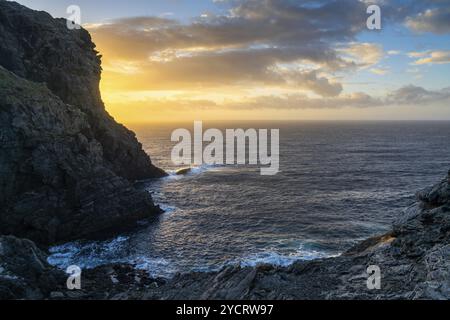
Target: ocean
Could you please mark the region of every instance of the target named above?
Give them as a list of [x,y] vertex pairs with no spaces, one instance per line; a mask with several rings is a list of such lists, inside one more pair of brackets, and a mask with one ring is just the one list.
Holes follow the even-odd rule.
[[236,165],[226,166],[198,166],[185,176],[175,176],[176,170],[187,166],[175,166],[170,159],[171,151],[175,143],[170,141],[172,131],[177,128],[193,129],[193,123],[130,125],[156,165],[170,173],[166,178],[141,183],[166,212],[151,223],[143,221],[138,229],[104,241],[76,241],[51,248],[50,263],[62,268],[72,265],[88,268],[110,263],[131,263],[157,277],[171,277],[175,274],[193,271],[205,272],[217,270],[228,264],[248,266],[264,263],[286,266],[299,259],[308,260],[338,255],[359,241],[388,230],[392,222],[413,201],[415,192],[445,176],[450,166],[450,122],[240,122],[204,122],[204,128],[260,128],[280,130],[280,172],[273,176],[260,176],[259,166]]

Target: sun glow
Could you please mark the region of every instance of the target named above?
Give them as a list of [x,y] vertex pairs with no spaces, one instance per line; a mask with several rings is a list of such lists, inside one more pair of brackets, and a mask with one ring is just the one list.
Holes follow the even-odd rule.
[[[443,77],[450,66],[450,49],[435,42],[431,49],[416,50],[418,37],[409,38],[412,44],[397,45],[396,36],[385,30],[393,29],[389,24],[376,33],[368,33],[365,22],[367,18],[366,11],[347,3],[350,15],[334,19],[321,19],[319,29],[317,18],[325,7],[295,7],[290,14],[279,8],[276,2],[268,2],[259,7],[250,8],[238,7],[230,10],[228,14],[206,14],[185,19],[172,15],[126,16],[101,22],[85,24],[103,57],[101,91],[108,110],[119,122],[134,122],[198,120],[418,120],[450,118],[450,111],[446,107],[450,98],[448,78]],[[336,28],[336,20],[340,30],[339,34],[327,32]],[[422,28],[417,23],[413,29]]]

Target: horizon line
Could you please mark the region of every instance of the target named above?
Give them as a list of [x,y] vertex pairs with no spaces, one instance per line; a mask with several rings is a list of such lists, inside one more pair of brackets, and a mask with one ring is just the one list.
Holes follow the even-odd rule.
[[179,123],[185,123],[198,121],[207,122],[450,122],[450,119],[294,119],[296,120],[288,119],[278,119],[274,120],[260,119],[252,120],[242,119],[230,119],[222,120],[210,119],[202,120],[199,119],[195,120],[163,120],[135,121],[121,121],[122,124],[132,125],[145,124],[152,124]]

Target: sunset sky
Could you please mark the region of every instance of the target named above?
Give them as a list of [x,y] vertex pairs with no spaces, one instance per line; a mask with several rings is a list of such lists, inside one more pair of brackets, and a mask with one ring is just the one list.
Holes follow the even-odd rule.
[[[103,58],[102,95],[108,110],[117,120],[126,123],[156,121],[189,120],[255,120],[278,119],[300,120],[417,119],[450,119],[450,0],[381,0],[377,1],[337,0],[298,1],[290,0],[136,0],[123,1],[101,0],[20,0],[19,2],[34,9],[44,10],[56,17],[67,17],[66,8],[74,3],[81,8],[83,26],[89,30]],[[368,30],[366,24],[368,5],[376,3],[381,6],[383,23],[381,32]]]

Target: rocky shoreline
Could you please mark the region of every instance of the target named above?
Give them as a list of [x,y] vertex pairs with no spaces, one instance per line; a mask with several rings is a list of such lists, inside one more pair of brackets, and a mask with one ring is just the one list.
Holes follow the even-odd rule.
[[[117,265],[101,267],[88,272],[87,277],[91,279],[93,291],[101,294],[94,298],[109,299],[253,299],[257,300],[278,299],[437,299],[446,300],[450,299],[450,171],[448,176],[440,182],[417,193],[417,202],[399,215],[393,224],[392,230],[386,234],[363,241],[338,257],[311,261],[299,261],[288,267],[278,267],[264,264],[254,268],[242,268],[238,266],[231,266],[214,273],[198,273],[180,274],[169,281],[148,278],[144,272],[134,270],[131,266]],[[371,290],[367,288],[367,268],[371,265],[378,265],[381,271],[381,290]],[[106,290],[96,290],[97,283],[109,283]],[[111,279],[123,279],[115,285]]]
[[[100,58],[86,30],[68,30],[64,19],[54,19],[46,13],[34,11],[13,2],[0,0],[0,173],[0,299],[450,299],[450,174],[439,183],[418,193],[416,204],[399,213],[390,233],[366,240],[338,257],[311,261],[299,261],[288,267],[261,265],[254,268],[227,267],[218,272],[178,274],[171,280],[151,278],[146,272],[129,265],[107,265],[82,272],[82,289],[71,291],[66,286],[67,274],[47,264],[47,245],[76,239],[102,236],[125,227],[132,227],[140,220],[162,213],[148,192],[135,187],[135,180],[163,177],[166,173],[154,166],[133,133],[115,121],[106,111],[100,96],[99,85],[101,71]],[[367,268],[372,264],[381,269],[381,290],[367,289]]]
[[[254,268],[242,268],[238,266],[229,266],[218,272],[178,274],[171,280],[151,278],[144,270],[136,270],[133,266],[124,264],[106,265],[82,272],[82,290],[68,291],[65,286],[67,275],[47,264],[46,254],[37,248],[31,241],[18,239],[14,237],[0,237],[0,299],[111,299],[115,300],[206,299],[249,299],[253,300],[282,299],[435,299],[450,300],[450,172],[448,177],[437,184],[417,193],[417,202],[399,215],[389,233],[363,241],[338,257],[308,261],[299,261],[288,267],[278,267],[270,265],[261,265]],[[367,288],[367,268],[371,265],[379,266],[381,273],[381,288],[373,290]]]

